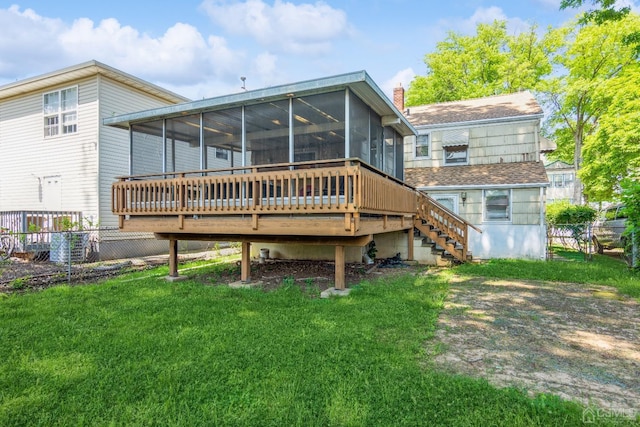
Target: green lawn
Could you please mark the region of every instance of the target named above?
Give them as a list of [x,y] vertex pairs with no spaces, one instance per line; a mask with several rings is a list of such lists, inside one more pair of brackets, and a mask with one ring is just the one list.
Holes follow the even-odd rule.
[[[292,285],[270,292],[211,285],[196,279],[170,284],[158,276],[167,273],[164,268],[93,285],[56,287],[40,292],[0,297],[0,426],[134,425],[217,426],[489,426],[581,426],[583,407],[546,394],[530,399],[522,390],[493,388],[485,381],[438,372],[430,363],[423,344],[431,338],[448,288],[446,275],[406,275],[388,282],[366,282],[356,287],[347,298],[320,299]],[[191,271],[200,274],[230,265],[220,263]],[[620,420],[601,418],[612,425],[622,425]]]
[[632,272],[622,260],[603,255],[594,254],[591,260],[586,260],[583,254],[576,251],[554,248],[554,253],[566,261],[501,260],[491,260],[485,263],[477,264],[466,264],[456,267],[455,272],[462,274],[468,274],[489,277],[529,279],[562,282],[568,282],[611,286],[617,288],[620,293],[634,298],[640,302],[640,272]]

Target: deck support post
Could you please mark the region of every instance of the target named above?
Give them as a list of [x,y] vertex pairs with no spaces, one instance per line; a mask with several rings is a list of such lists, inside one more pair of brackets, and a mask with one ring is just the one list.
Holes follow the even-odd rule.
[[174,278],[179,276],[178,271],[178,239],[170,239],[169,242],[169,276]]
[[410,262],[414,260],[414,246],[415,242],[414,235],[414,229],[412,228],[407,230],[407,234],[408,254],[407,258]]
[[340,290],[345,290],[345,247],[341,245],[335,245],[335,289]]
[[250,254],[251,242],[242,242],[241,268],[241,282],[245,283],[250,280]]

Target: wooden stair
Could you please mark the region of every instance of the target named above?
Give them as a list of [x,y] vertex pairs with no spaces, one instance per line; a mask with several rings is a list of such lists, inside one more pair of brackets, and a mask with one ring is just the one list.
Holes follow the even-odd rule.
[[445,207],[423,192],[417,190],[418,204],[417,213],[414,219],[414,227],[431,241],[433,250],[440,252],[441,251],[440,255],[445,258],[451,258],[461,262],[469,261],[470,255],[468,251],[468,229],[472,228],[481,233],[482,231]]

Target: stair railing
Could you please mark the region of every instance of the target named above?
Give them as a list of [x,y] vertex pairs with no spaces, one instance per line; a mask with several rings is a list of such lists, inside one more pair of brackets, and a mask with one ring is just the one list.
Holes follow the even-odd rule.
[[[466,261],[468,246],[468,229],[472,228],[482,234],[481,230],[441,204],[427,194],[418,190],[417,193],[417,220],[424,221],[431,226],[435,233],[442,237],[449,243],[448,248],[453,255],[462,261]],[[457,248],[459,244],[461,248]]]

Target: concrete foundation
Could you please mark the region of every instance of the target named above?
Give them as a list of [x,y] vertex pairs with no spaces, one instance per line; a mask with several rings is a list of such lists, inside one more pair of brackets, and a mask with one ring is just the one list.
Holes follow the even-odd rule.
[[351,293],[349,288],[343,289],[329,288],[324,291],[321,292],[320,297],[321,298],[329,298],[335,296],[347,296]]

